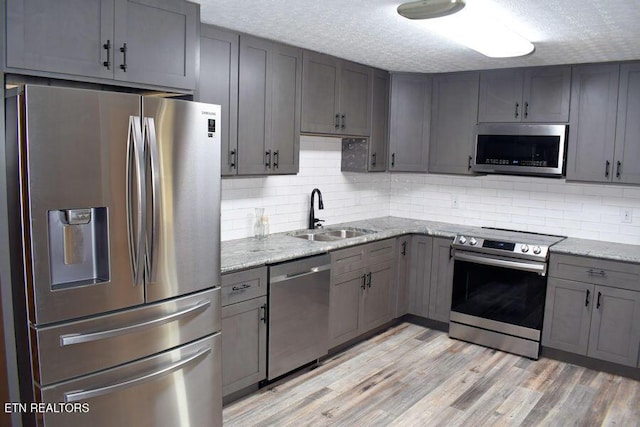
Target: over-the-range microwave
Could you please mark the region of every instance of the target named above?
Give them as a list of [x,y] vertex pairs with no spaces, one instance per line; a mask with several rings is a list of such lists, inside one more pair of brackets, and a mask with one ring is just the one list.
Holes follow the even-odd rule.
[[565,145],[568,129],[568,125],[532,124],[513,124],[502,123],[498,124],[480,124],[476,126],[474,151],[472,171],[482,173],[495,173],[525,175],[552,176],[561,177],[564,173]]

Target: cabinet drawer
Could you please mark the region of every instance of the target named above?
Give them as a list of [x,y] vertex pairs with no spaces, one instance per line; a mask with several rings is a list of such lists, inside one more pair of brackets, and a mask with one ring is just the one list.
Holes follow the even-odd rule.
[[261,267],[248,270],[222,275],[222,306],[236,303],[262,296],[267,294],[267,267]]
[[332,252],[331,253],[331,276],[334,277],[350,272],[364,268],[366,265],[366,261],[365,252],[368,247],[367,245],[361,245]]
[[549,276],[558,278],[604,285],[626,289],[640,291],[640,265],[628,263],[584,257],[558,254],[552,254],[550,258]]
[[369,266],[370,264],[387,261],[391,261],[395,259],[395,239],[386,239],[388,240],[379,241],[366,245]]

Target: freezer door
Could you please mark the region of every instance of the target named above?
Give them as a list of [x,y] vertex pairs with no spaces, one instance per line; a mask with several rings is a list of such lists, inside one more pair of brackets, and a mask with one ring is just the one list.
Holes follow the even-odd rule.
[[[86,427],[134,426],[143,427],[207,426],[216,427],[222,426],[221,363],[220,334],[218,333],[188,345],[112,369],[41,389],[42,403],[52,403],[52,410],[44,412],[44,425],[51,427],[63,426]],[[58,413],[54,412],[54,405],[58,408]]]
[[220,106],[162,98],[151,98],[143,97],[143,132],[150,156],[149,208],[149,221],[147,225],[147,272],[146,301],[156,301],[220,285]]
[[[134,139],[140,134],[140,97],[135,95],[76,89],[36,86],[26,86],[24,92],[24,108],[19,109],[23,125],[11,125],[19,135],[22,190],[24,251],[27,292],[30,299],[30,322],[39,325],[115,310],[144,303],[144,287],[134,283],[127,211],[128,188],[135,195],[140,187],[136,175],[143,163],[132,164],[140,157],[134,151]],[[127,170],[132,181],[130,188],[127,184]],[[139,206],[133,196],[133,212]],[[133,224],[132,235],[141,231]]]

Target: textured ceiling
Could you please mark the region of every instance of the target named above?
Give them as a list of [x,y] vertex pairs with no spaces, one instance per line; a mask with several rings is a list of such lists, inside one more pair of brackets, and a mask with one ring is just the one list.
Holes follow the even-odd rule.
[[392,71],[438,72],[558,64],[640,59],[640,0],[467,0],[467,10],[481,8],[536,44],[535,52],[525,57],[506,59],[491,59],[453,42],[429,30],[419,21],[412,21],[397,15],[396,8],[403,1],[385,0],[193,0],[201,4],[201,18],[203,22],[298,46]]

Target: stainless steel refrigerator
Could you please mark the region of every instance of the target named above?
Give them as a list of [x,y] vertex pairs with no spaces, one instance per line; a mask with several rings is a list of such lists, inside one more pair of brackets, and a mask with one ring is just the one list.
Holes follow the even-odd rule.
[[6,100],[7,154],[10,163],[8,185],[14,190],[10,202],[12,281],[24,283],[24,292],[14,289],[17,324],[22,400],[56,404],[26,409],[24,422],[56,426],[214,426],[222,424],[220,320],[220,106],[115,92],[28,85]]

